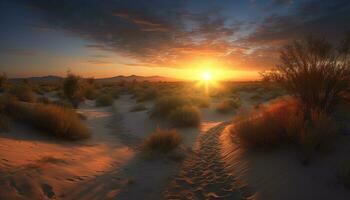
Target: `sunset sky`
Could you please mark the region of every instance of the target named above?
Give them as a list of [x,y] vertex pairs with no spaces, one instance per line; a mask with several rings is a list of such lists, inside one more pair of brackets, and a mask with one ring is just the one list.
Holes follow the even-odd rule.
[[350,28],[350,0],[310,0],[306,1],[292,0],[31,0],[0,0],[0,69],[10,77],[19,77],[53,75],[64,76],[68,70],[83,76],[106,77],[133,74],[147,76],[156,75],[187,79],[191,79],[204,70],[209,70],[222,79],[249,80],[258,78],[258,72],[273,67],[278,61],[278,49],[289,40],[300,38],[310,34],[329,38],[334,41]]

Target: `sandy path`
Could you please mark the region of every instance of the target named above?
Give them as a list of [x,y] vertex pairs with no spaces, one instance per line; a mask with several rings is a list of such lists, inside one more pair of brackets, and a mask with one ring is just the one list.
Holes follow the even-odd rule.
[[235,179],[232,175],[225,172],[225,168],[220,156],[220,145],[219,136],[224,129],[230,122],[223,122],[203,133],[198,139],[198,144],[197,148],[192,155],[188,156],[184,162],[179,174],[174,178],[169,187],[164,193],[166,199],[242,199],[244,187],[238,190],[234,183],[235,183]]

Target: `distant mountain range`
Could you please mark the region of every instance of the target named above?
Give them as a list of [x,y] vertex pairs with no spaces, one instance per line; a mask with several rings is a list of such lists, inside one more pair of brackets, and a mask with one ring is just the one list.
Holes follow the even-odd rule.
[[[160,76],[142,76],[132,75],[128,76],[118,75],[120,76],[116,76],[107,78],[96,78],[95,80],[98,82],[107,82],[132,81],[134,80],[139,81],[161,82],[171,82],[182,81],[179,79],[172,78]],[[30,82],[54,82],[58,81],[63,80],[63,77],[50,75],[48,76],[35,77],[17,78],[11,78],[10,81],[12,82],[16,82],[26,80]]]

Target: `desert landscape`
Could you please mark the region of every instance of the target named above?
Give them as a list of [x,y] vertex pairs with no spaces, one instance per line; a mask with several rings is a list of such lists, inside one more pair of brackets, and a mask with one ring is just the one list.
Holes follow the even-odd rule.
[[46,199],[73,200],[163,200],[215,200],[307,200],[350,199],[350,25],[350,3],[342,0],[327,2],[318,0],[272,1],[177,1],[154,0],[110,1],[8,1],[0,2],[0,26],[4,28],[0,36],[0,146],[0,200],[42,200]]

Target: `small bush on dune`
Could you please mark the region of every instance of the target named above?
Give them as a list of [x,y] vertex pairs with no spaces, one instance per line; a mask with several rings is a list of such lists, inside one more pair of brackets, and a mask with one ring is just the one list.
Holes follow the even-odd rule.
[[71,103],[75,108],[78,107],[79,103],[82,101],[84,96],[82,86],[81,79],[79,76],[69,73],[68,73],[67,77],[64,79],[63,84],[63,91],[65,96]]
[[218,105],[216,108],[216,111],[220,113],[228,113],[233,110],[239,108],[241,104],[240,100],[238,97],[236,98],[224,100],[220,103]]
[[172,124],[176,126],[183,127],[195,126],[199,125],[200,121],[200,112],[197,107],[186,105],[188,106],[184,106],[176,108],[175,110],[171,111],[169,116],[169,120]]
[[35,101],[35,97],[32,89],[28,84],[24,83],[19,83],[11,86],[8,92],[10,94],[16,97],[17,97],[18,100],[27,102],[31,102]]
[[107,94],[103,94],[99,96],[98,96],[95,101],[96,106],[102,107],[103,106],[110,106],[112,105],[114,100],[111,95]]
[[193,104],[198,106],[202,108],[208,108],[210,105],[210,98],[208,97],[194,97],[190,98],[190,100]]
[[182,136],[175,130],[168,130],[156,129],[156,131],[149,136],[144,142],[143,144],[143,148],[147,151],[154,151],[164,153],[170,152],[176,148],[181,144],[182,140]]
[[44,104],[26,104],[14,101],[12,101],[7,103],[6,108],[8,114],[15,119],[23,122],[34,127],[42,130],[57,137],[67,139],[71,139],[73,140],[86,138],[90,136],[90,131],[86,126],[82,124],[78,116],[74,110],[54,105]]
[[185,100],[186,99],[180,96],[166,96],[158,99],[157,99],[155,103],[151,114],[152,116],[161,117],[167,117],[170,113],[172,111],[179,107],[181,107],[189,103]]
[[136,104],[136,105],[131,107],[130,110],[130,112],[135,112],[142,111],[147,109],[145,105],[141,104]]
[[84,96],[86,99],[93,100],[95,99],[97,95],[95,90],[93,86],[94,85],[88,85],[86,86],[85,87],[84,92]]
[[337,134],[337,128],[335,122],[327,115],[323,112],[317,111],[312,111],[312,116],[310,120],[306,117],[300,104],[301,103],[294,100],[288,100],[284,101],[280,100],[251,113],[246,116],[242,115],[236,118],[236,122],[231,130],[231,134],[236,138],[238,138],[240,144],[245,147],[259,149],[269,149],[287,143],[301,146],[304,153],[309,155],[315,151],[327,149],[335,138]]
[[152,100],[156,98],[157,98],[158,94],[158,91],[154,88],[149,88],[147,89],[141,89],[136,92],[135,96],[137,101],[140,102],[145,101]]

